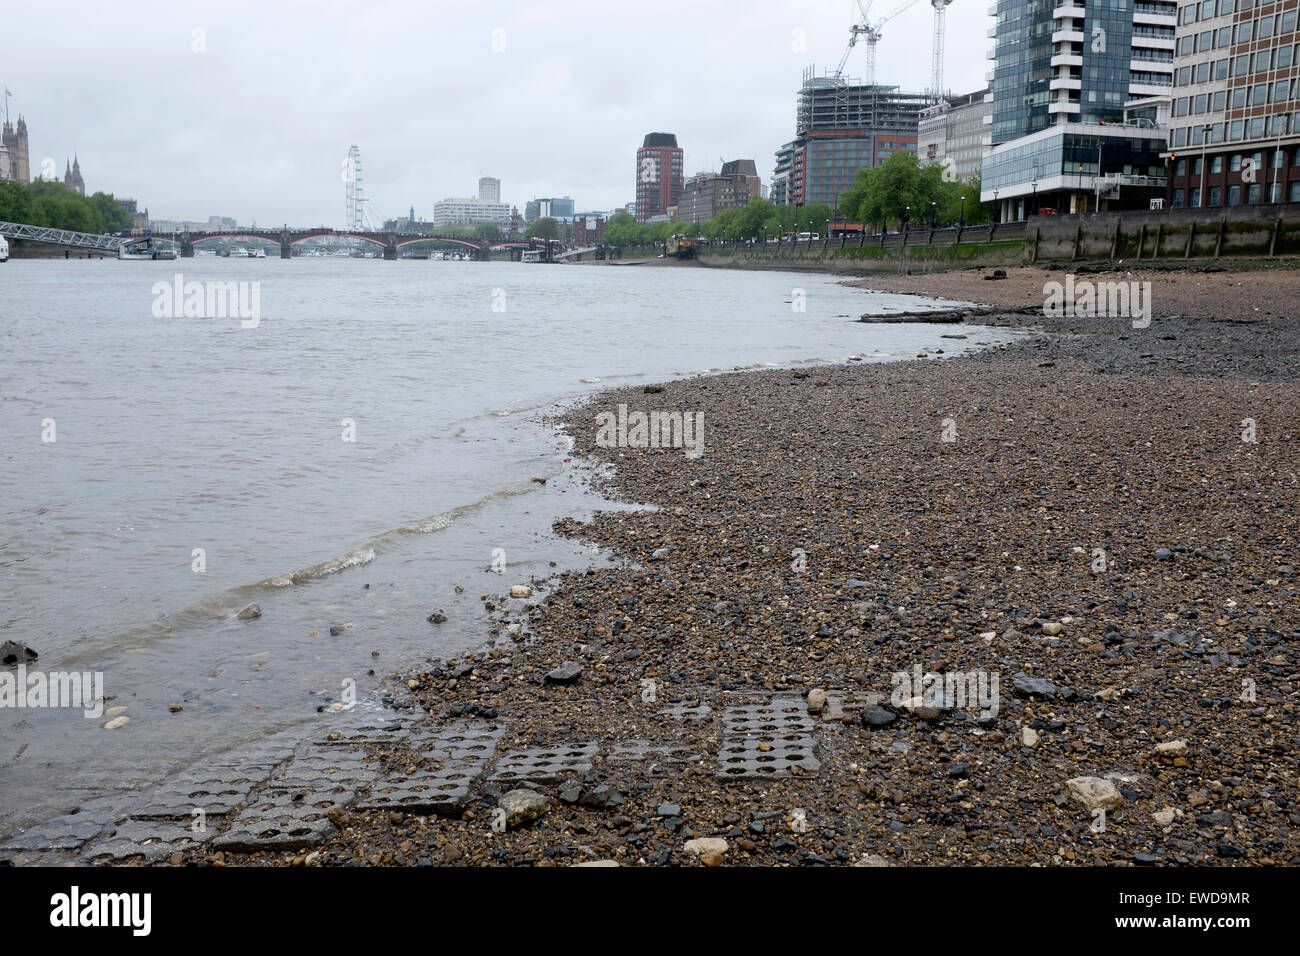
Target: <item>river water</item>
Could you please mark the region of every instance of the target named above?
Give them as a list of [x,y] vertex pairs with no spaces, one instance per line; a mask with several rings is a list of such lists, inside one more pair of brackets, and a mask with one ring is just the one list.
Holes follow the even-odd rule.
[[[550,533],[554,518],[600,507],[565,463],[567,439],[540,421],[545,412],[600,388],[745,367],[901,358],[1007,340],[1007,331],[965,328],[967,341],[940,339],[943,326],[857,324],[861,312],[917,308],[915,299],[851,289],[826,276],[686,268],[330,259],[198,259],[169,262],[13,260],[0,268],[0,642],[16,639],[40,652],[34,669],[103,672],[106,707],[125,706],[130,725],[112,732],[73,709],[0,709],[0,835],[68,809],[91,794],[138,787],[206,754],[310,718],[352,678],[362,694],[380,675],[435,655],[446,657],[484,642],[481,593],[612,557]],[[255,282],[256,319],[168,316],[177,273],[187,282]],[[252,601],[263,609],[257,621],[233,616]],[[487,571],[497,548],[506,574]],[[433,609],[449,616],[442,626],[425,621]]]

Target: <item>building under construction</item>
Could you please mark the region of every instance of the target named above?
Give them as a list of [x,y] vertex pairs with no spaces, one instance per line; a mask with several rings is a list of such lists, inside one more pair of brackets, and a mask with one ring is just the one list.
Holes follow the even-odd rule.
[[894,152],[907,151],[916,154],[919,115],[938,101],[935,95],[901,92],[898,87],[858,82],[836,73],[817,77],[811,69],[805,71],[798,99],[795,141],[782,149],[793,153],[783,163],[778,155],[777,174],[789,180],[773,184],[773,193],[784,195],[788,203],[798,205],[822,201],[834,208],[842,194],[852,187],[859,168],[881,166]]

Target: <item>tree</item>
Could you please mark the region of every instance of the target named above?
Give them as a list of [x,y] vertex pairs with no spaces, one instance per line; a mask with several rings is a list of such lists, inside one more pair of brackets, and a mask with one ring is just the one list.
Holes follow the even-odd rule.
[[527,238],[538,238],[548,240],[558,240],[560,236],[559,223],[554,218],[544,217],[536,220],[529,225],[526,234]]
[[107,194],[101,191],[93,194],[90,198],[91,202],[99,212],[102,224],[102,231],[116,233],[128,230],[133,226],[133,218],[112,194]]
[[500,239],[502,235],[500,228],[495,223],[480,223],[475,227],[474,232],[475,236],[479,238],[491,241]]
[[638,227],[633,216],[621,209],[611,217],[606,224],[604,239],[606,245],[616,247],[622,247],[634,245],[641,241],[638,234]]
[[28,224],[41,224],[34,221],[35,209],[32,196],[24,184],[13,181],[0,181],[0,220]]

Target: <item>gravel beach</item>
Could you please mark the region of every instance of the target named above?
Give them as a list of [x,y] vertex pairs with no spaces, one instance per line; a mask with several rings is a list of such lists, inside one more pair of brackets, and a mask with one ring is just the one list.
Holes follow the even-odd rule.
[[[417,778],[465,759],[470,783],[444,815],[408,809],[334,808],[319,840],[273,852],[178,850],[174,864],[680,865],[1295,865],[1300,862],[1296,688],[1300,670],[1300,389],[1300,271],[1088,275],[1082,281],[1151,281],[1153,322],[1138,329],[1126,318],[1059,318],[1012,313],[971,320],[1036,330],[1020,344],[963,357],[728,374],[609,392],[564,417],[578,456],[596,464],[609,496],[656,507],[561,523],[560,530],[609,550],[609,566],[540,583],[491,576],[482,601],[494,638],[481,654],[394,677],[388,704],[411,720],[409,739],[365,743],[365,765],[389,779]],[[870,278],[854,284],[1014,308],[1043,304],[1043,286],[1063,273],[1017,268],[999,282],[975,272]],[[640,410],[703,414],[703,452],[598,444],[598,414]],[[462,735],[424,747],[417,724]],[[478,734],[487,749],[478,763],[455,749]]]

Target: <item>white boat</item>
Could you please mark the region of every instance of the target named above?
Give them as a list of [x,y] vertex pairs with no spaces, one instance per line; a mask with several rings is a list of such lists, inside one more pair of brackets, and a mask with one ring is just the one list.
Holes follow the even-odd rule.
[[6,239],[4,236],[0,236],[0,262],[6,262],[9,257],[9,247]]
[[173,260],[177,258],[177,252],[169,245],[165,246],[160,243],[155,243],[155,239],[149,238],[144,240],[124,244],[119,247],[118,258],[124,260]]
[[521,262],[528,263],[538,263],[542,262],[542,250],[530,249],[522,251],[521,258]]

